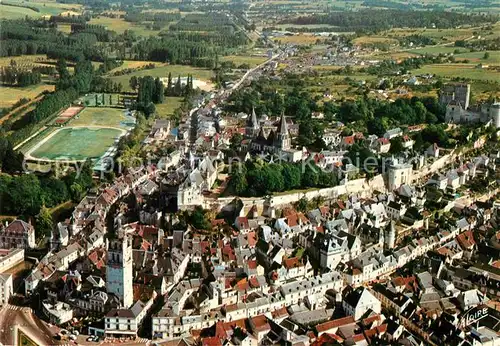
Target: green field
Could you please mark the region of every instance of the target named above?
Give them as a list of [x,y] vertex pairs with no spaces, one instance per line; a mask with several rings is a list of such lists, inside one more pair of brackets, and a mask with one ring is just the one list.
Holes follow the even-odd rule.
[[117,108],[91,107],[85,107],[76,117],[69,121],[67,127],[57,128],[53,127],[49,127],[38,136],[37,136],[22,146],[21,151],[25,153],[27,157],[32,156],[33,158],[55,160],[83,160],[87,158],[99,158],[114,144],[118,137],[125,133],[125,131],[135,126],[135,118],[128,114],[126,110]]
[[0,108],[7,108],[13,105],[22,98],[27,98],[32,99],[41,93],[46,90],[50,91],[54,91],[55,87],[54,85],[43,84],[34,85],[25,87],[12,87],[0,86]]
[[54,133],[29,154],[35,158],[55,160],[57,159],[76,160],[84,160],[88,158],[99,158],[106,152],[108,148],[112,146],[122,132],[118,129],[106,128],[87,128],[83,127],[79,128],[63,128]]
[[471,52],[460,54],[454,55],[458,59],[468,59],[472,62],[474,62],[486,64],[500,64],[500,51],[488,51],[489,55],[489,59],[484,59],[485,51],[482,51],[478,52]]
[[426,47],[408,50],[408,52],[416,54],[423,54],[421,55],[429,54],[433,55],[444,54],[452,54],[456,51],[459,51],[461,53],[465,53],[469,52],[469,49],[450,46],[430,46]]
[[261,64],[265,62],[267,59],[266,57],[258,56],[242,56],[232,55],[230,56],[225,56],[220,60],[225,61],[231,61],[237,66],[241,65],[242,64],[249,64],[251,68],[252,68]]
[[41,14],[31,9],[19,7],[4,5],[0,5],[0,18],[3,19],[21,19],[27,17],[25,16],[37,17],[41,16]]
[[156,35],[161,31],[157,30],[150,30],[143,25],[133,23],[125,21],[123,18],[113,18],[101,16],[97,18],[92,18],[89,24],[101,25],[105,26],[109,30],[115,31],[120,34],[127,30],[131,30],[140,36],[149,36]]
[[27,2],[20,0],[9,0],[5,2],[15,4],[19,3],[23,6],[35,7],[39,10],[38,12],[30,8],[4,5],[0,5],[0,18],[11,19],[18,19],[25,18],[26,16],[39,18],[37,17],[56,15],[70,11],[70,12],[79,13],[82,5],[74,4],[62,4],[52,1],[31,1]]
[[109,77],[114,82],[121,83],[123,87],[122,91],[132,91],[129,85],[130,78],[133,76],[140,77],[148,76],[159,77],[168,77],[169,72],[172,74],[173,78],[177,78],[177,76],[185,77],[189,74],[193,75],[194,78],[205,81],[209,81],[213,74],[211,70],[199,68],[183,65],[167,65],[163,66],[150,69],[142,70],[134,72],[130,74]]
[[116,72],[121,71],[125,69],[134,69],[141,68],[147,65],[152,64],[153,64],[157,67],[159,67],[167,65],[168,64],[151,61],[131,60],[124,60],[122,65],[119,66],[112,70],[107,73],[110,75]]
[[123,109],[95,107],[87,107],[82,111],[73,119],[70,121],[69,126],[75,127],[82,126],[99,126],[123,128],[130,128],[134,126],[133,122],[133,118],[125,115],[125,110]]
[[487,69],[483,69],[475,68],[476,64],[435,64],[433,65],[427,65],[417,70],[412,71],[415,74],[435,74],[442,77],[451,78],[465,78],[473,80],[484,81],[500,81],[500,72]]
[[[18,66],[30,65],[34,64],[39,65],[44,65],[37,62],[36,60],[40,60],[41,59],[45,60],[49,60],[45,54],[39,54],[37,55],[24,55],[16,56],[0,57],[0,67],[9,66],[13,60],[14,61],[15,61]],[[54,63],[57,61],[53,59]]]
[[299,35],[273,37],[272,40],[280,44],[287,44],[306,45],[310,45],[315,44],[317,40],[319,40],[324,39],[324,38],[310,34],[297,34]]
[[182,97],[165,97],[164,103],[160,104],[156,104],[156,113],[157,111],[159,117],[162,118],[167,118],[174,113],[175,110],[180,107],[181,104],[183,99]]
[[361,45],[375,44],[379,43],[380,44],[391,44],[395,45],[399,42],[395,39],[389,38],[382,36],[362,36],[353,40],[353,43]]

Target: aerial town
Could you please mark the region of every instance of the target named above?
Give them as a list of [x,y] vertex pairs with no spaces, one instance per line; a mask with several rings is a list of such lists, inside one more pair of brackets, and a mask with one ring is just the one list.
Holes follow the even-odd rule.
[[269,345],[315,346],[328,345],[499,345],[500,337],[500,5],[493,0],[485,0],[469,5],[465,1],[321,0],[317,2],[261,0],[196,1],[127,1],[120,3],[86,1],[13,1],[0,3],[0,250],[0,345],[93,345],[246,346]]

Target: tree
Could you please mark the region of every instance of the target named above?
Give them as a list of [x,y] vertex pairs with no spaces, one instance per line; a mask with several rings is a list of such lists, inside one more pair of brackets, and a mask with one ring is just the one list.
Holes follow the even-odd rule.
[[234,150],[239,151],[241,146],[241,141],[242,143],[243,138],[242,134],[238,133],[234,133],[230,141],[230,148]]
[[53,226],[53,221],[52,216],[49,209],[44,205],[42,205],[42,206],[39,213],[36,218],[36,221],[37,229],[41,231],[41,234],[38,234],[39,237],[43,236],[44,237],[49,235],[52,230]]
[[62,58],[58,60],[56,65],[56,69],[59,75],[59,79],[68,79],[70,76],[67,66],[66,60]]
[[164,86],[161,80],[157,77],[155,80],[154,91],[152,99],[153,103],[159,104],[163,103],[164,99]]
[[301,183],[301,175],[299,167],[295,165],[289,164],[287,163],[283,165],[283,167],[282,172],[284,180],[284,189],[286,190],[290,190],[295,189],[300,187]]
[[154,94],[155,94],[156,86],[154,78],[150,76],[145,76],[145,77],[139,79],[139,84],[137,102],[143,105],[143,107],[144,107],[150,103],[153,102]]
[[129,81],[129,84],[131,88],[135,91],[136,91],[139,85],[138,78],[136,76],[132,76]]
[[74,77],[76,85],[77,90],[82,93],[88,93],[91,89],[94,71],[91,61],[84,60],[76,63],[75,69],[75,73]]
[[389,152],[392,154],[396,154],[401,153],[404,149],[403,142],[401,137],[395,137],[390,140],[391,145],[390,148]]
[[84,193],[84,189],[83,188],[80,184],[76,183],[73,183],[70,187],[70,193],[74,202],[80,201],[83,197]]
[[490,57],[490,53],[489,52],[485,52],[483,58],[484,60],[488,60]]
[[42,197],[42,192],[38,178],[34,175],[30,174],[26,174],[12,180],[9,186],[10,195],[9,196],[10,209],[16,211],[22,215],[37,215],[42,204],[41,195]]
[[246,194],[248,187],[248,182],[246,176],[246,170],[245,166],[240,163],[236,164],[238,165],[233,165],[230,183],[236,195],[241,195],[239,196]]
[[174,90],[174,96],[180,96],[182,91],[182,88],[181,79],[180,75],[179,75],[176,82]]
[[295,205],[296,210],[304,213],[308,211],[309,207],[309,202],[306,197],[303,197],[297,201]]
[[301,185],[305,188],[313,187],[317,186],[319,180],[319,176],[318,171],[319,173],[319,168],[315,166],[313,167],[309,165],[308,164],[305,168],[304,172],[302,175]]
[[166,92],[167,96],[171,96],[172,90],[172,77],[171,72],[169,72],[168,77],[167,87]]

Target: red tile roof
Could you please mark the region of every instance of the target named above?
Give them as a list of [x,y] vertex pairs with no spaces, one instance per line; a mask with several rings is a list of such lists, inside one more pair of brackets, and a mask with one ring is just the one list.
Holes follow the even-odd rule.
[[252,318],[251,317],[252,325],[255,331],[260,332],[268,330],[272,329],[271,328],[268,322],[266,317],[264,315],[260,315]]
[[216,337],[207,337],[202,340],[202,346],[222,346],[222,343],[220,339]]
[[240,229],[245,229],[243,230],[249,229],[248,217],[237,217],[235,222],[236,226]]
[[256,260],[249,260],[246,262],[249,269],[256,269],[258,265]]
[[289,258],[284,260],[283,262],[283,266],[287,269],[290,269],[303,266],[302,262],[296,257],[292,257],[294,258]]
[[211,220],[211,224],[213,227],[221,225],[225,225],[226,223],[227,222],[223,219],[213,219],[215,220]]
[[253,277],[248,280],[250,287],[255,288],[261,287],[260,286],[260,285],[256,277]]
[[355,334],[357,335],[353,335],[352,338],[354,342],[360,342],[364,340],[366,340],[364,335],[362,334]]
[[271,314],[273,318],[277,318],[288,317],[289,315],[289,314],[286,308],[284,307],[281,308],[273,311],[272,312]]
[[355,143],[355,139],[354,136],[347,136],[343,137],[343,142],[346,144],[351,145]]
[[329,321],[319,324],[316,326],[316,330],[318,333],[321,332],[325,332],[332,329],[337,328],[341,326],[347,325],[355,323],[355,321],[353,316],[346,316],[348,317],[340,318],[335,320]]
[[472,232],[471,230],[468,230],[458,235],[456,239],[460,246],[465,249],[469,249],[473,248],[476,243]]
[[288,226],[293,227],[298,225],[302,223],[303,224],[307,223],[309,221],[306,216],[302,213],[301,212],[297,213],[289,214],[290,215],[286,216]]
[[254,231],[247,233],[247,238],[248,246],[251,248],[255,247],[257,242],[257,235],[255,231]]
[[16,220],[12,222],[5,228],[5,232],[12,233],[23,234],[26,232],[32,232],[34,229],[32,225],[21,220]]

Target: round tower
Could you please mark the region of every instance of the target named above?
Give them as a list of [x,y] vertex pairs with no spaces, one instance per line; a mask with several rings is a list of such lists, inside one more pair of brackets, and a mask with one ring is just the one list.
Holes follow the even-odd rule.
[[491,106],[490,111],[490,117],[492,121],[495,128],[499,129],[500,127],[500,102],[496,102]]
[[387,228],[386,229],[386,233],[384,236],[384,244],[387,249],[392,249],[395,247],[396,237],[396,231],[395,224],[394,220],[391,220],[391,221]]

